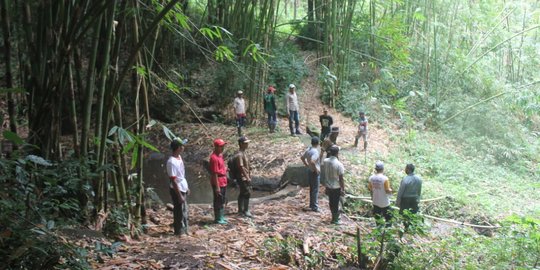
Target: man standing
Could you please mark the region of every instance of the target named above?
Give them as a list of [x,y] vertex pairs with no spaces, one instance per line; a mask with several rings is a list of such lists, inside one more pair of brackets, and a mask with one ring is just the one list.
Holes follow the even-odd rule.
[[173,219],[174,235],[188,234],[188,209],[187,196],[189,193],[188,183],[185,177],[185,169],[183,160],[180,154],[184,151],[184,146],[187,142],[187,140],[183,140],[176,138],[171,142],[170,146],[172,153],[166,164],[166,168],[169,179],[169,188],[172,201],[174,207],[173,212]]
[[211,184],[213,191],[213,205],[214,209],[215,223],[222,224],[228,224],[224,216],[224,207],[226,196],[227,179],[226,175],[227,173],[227,169],[223,157],[223,149],[226,144],[224,140],[218,138],[214,140],[213,144],[214,146],[214,150],[210,157],[209,163],[209,167],[211,175]]
[[329,205],[332,215],[331,224],[340,224],[339,203],[341,195],[344,195],[344,167],[342,163],[338,160],[339,148],[337,145],[332,145],[329,149],[328,153],[329,157],[324,160],[321,166],[321,178],[325,184],[326,188],[326,192],[329,197]]
[[[399,213],[402,214],[404,210],[408,210],[415,215],[419,209],[418,205],[420,200],[421,195],[422,183],[422,179],[414,174],[415,168],[414,164],[407,164],[405,168],[406,177],[404,177],[400,184],[397,195],[396,204],[399,208]],[[405,228],[408,228],[409,224],[408,222],[404,222]]]
[[330,134],[332,123],[333,125],[333,119],[329,114],[328,116],[328,111],[325,107],[323,110],[323,115],[320,115],[319,118],[321,126],[321,133],[320,138],[322,141]]
[[267,92],[264,96],[264,109],[267,114],[268,118],[268,126],[271,134],[275,132],[276,125],[277,123],[277,117],[276,113],[277,111],[277,107],[275,101],[275,97],[274,95],[275,89],[273,86],[269,86],[267,90]]
[[[294,84],[290,84],[289,87],[289,91],[286,96],[287,111],[289,120],[289,126],[291,135],[293,136],[296,134],[300,135],[301,133],[299,129],[299,107],[297,95],[295,91],[296,88]],[[293,120],[294,122],[294,130],[293,127]]]
[[238,139],[239,148],[239,152],[235,155],[234,159],[234,163],[236,167],[236,175],[232,176],[236,179],[239,186],[238,205],[238,213],[247,217],[252,217],[252,216],[249,210],[249,201],[252,190],[250,169],[250,165],[248,157],[246,153],[247,148],[250,141],[247,137],[243,136]]
[[358,141],[361,137],[364,142],[364,146],[363,150],[364,152],[367,148],[367,139],[368,125],[368,121],[366,117],[364,112],[359,112],[359,123],[357,133],[355,137],[355,140],[354,147],[357,147]]
[[318,148],[319,144],[319,137],[311,137],[311,146],[304,153],[301,158],[303,164],[307,167],[308,171],[308,181],[310,188],[310,196],[309,209],[312,211],[319,212],[318,203],[318,196],[320,181],[319,174],[320,176],[320,153]]
[[387,226],[390,224],[390,202],[389,197],[392,193],[392,191],[388,177],[383,174],[384,170],[384,163],[381,161],[377,161],[375,165],[375,169],[376,173],[369,178],[368,188],[371,194],[373,207],[373,213],[377,220],[381,218],[381,215],[385,219]]
[[234,109],[235,111],[237,128],[238,136],[242,136],[242,129],[245,125],[246,120],[245,101],[243,97],[243,92],[238,90],[237,95],[237,96],[234,100]]

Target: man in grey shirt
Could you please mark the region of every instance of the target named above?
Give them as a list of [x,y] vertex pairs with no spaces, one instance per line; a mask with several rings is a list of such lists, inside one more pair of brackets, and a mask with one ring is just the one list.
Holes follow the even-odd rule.
[[310,188],[310,200],[309,207],[311,211],[319,212],[318,203],[318,197],[320,181],[320,152],[318,147],[319,145],[319,137],[312,137],[311,142],[312,146],[307,149],[302,156],[301,159],[304,165],[307,167],[308,181]]
[[[287,115],[288,113],[289,123],[290,132],[293,136],[296,134],[300,135],[301,133],[299,129],[299,109],[298,98],[296,92],[295,93],[296,88],[294,84],[290,84],[289,87],[289,91],[286,95]],[[293,121],[294,123],[294,128],[293,125]]]
[[417,213],[419,209],[418,205],[420,200],[421,195],[422,183],[422,179],[414,174],[415,168],[414,164],[407,164],[405,170],[407,176],[401,181],[397,196],[396,204],[400,209],[400,214],[402,214],[405,209],[409,210],[412,213]]

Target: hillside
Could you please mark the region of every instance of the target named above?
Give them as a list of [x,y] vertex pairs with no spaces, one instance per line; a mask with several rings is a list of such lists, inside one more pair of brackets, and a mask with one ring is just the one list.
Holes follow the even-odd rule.
[[[344,264],[352,264],[357,230],[363,235],[368,235],[375,226],[374,221],[364,216],[369,214],[370,204],[365,204],[365,210],[356,214],[343,215],[341,226],[330,225],[330,215],[327,198],[322,189],[320,199],[321,213],[303,212],[309,200],[309,188],[290,186],[275,194],[267,197],[252,199],[254,219],[246,219],[236,214],[236,202],[231,202],[225,207],[229,225],[214,225],[211,204],[190,204],[190,236],[174,237],[172,233],[172,213],[161,206],[148,211],[152,221],[148,227],[148,232],[139,239],[124,242],[114,256],[95,263],[96,268],[105,269],[272,269],[310,268],[303,256],[311,258],[313,265],[322,265],[326,268],[334,268]],[[291,137],[288,132],[288,121],[282,116],[279,120],[280,132],[270,135],[264,127],[249,127],[245,132],[252,141],[248,149],[253,169],[253,176],[279,180],[286,167],[293,164],[301,164],[300,157],[309,141],[308,134]],[[376,158],[384,160],[393,146],[384,130],[375,122],[370,125],[370,143],[366,154],[352,147],[356,125],[352,119],[330,109],[329,113],[334,118],[335,126],[341,127],[337,143],[342,147],[341,158],[348,173],[346,187],[348,193],[356,191],[349,186],[364,185]],[[230,142],[225,152],[237,151],[235,127],[217,124],[189,124],[173,128],[190,131],[188,137],[190,142],[184,155],[186,161],[201,165],[211,151],[212,134],[218,134]],[[304,131],[308,125],[318,126],[318,115],[322,113],[323,105],[319,99],[314,74],[310,74],[300,85],[301,93],[301,126]],[[162,152],[167,153],[167,142],[156,133],[154,139]],[[433,231],[439,234],[453,226],[445,224],[432,224]],[[297,244],[303,246],[300,254],[296,249]],[[409,241],[405,237],[400,241]]]

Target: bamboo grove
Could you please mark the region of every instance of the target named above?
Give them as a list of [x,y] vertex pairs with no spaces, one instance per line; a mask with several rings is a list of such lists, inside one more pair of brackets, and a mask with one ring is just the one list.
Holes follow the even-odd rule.
[[[154,93],[161,91],[171,91],[178,95],[181,90],[168,76],[154,71],[157,66],[162,67],[173,53],[181,60],[185,55],[186,44],[197,46],[201,54],[207,56],[208,61],[228,61],[237,64],[239,73],[250,79],[248,95],[255,98],[257,90],[265,85],[268,68],[265,59],[270,53],[279,0],[254,1],[207,1],[204,5],[206,16],[197,23],[188,16],[189,1],[174,0],[168,1],[111,1],[107,0],[57,1],[15,1],[1,0],[2,33],[4,49],[5,74],[2,91],[9,101],[10,137],[22,131],[17,125],[16,107],[26,106],[28,110],[21,122],[28,122],[27,143],[16,145],[53,162],[73,158],[99,174],[90,174],[81,169],[78,173],[80,179],[78,197],[80,210],[92,209],[92,215],[84,215],[91,219],[113,208],[125,209],[131,224],[140,225],[144,218],[144,181],[142,177],[144,149],[158,150],[144,140],[146,128],[153,123],[148,104]],[[238,52],[234,54],[230,49],[222,44],[225,40],[237,43]],[[135,109],[129,115],[124,111],[125,106]],[[255,113],[260,104],[249,104]],[[69,142],[63,134],[72,134]],[[85,192],[85,186],[91,186],[91,192]],[[165,48],[176,47],[174,52]]]
[[[132,222],[138,226],[144,219],[144,180],[142,176],[144,151],[157,150],[145,140],[145,130],[154,124],[149,104],[155,94],[169,91],[180,97],[182,77],[164,71],[172,63],[182,65],[194,48],[209,62],[235,68],[220,82],[221,90],[215,90],[219,98],[230,97],[239,89],[235,81],[241,81],[247,97],[249,118],[256,119],[262,112],[261,95],[268,84],[272,69],[269,63],[278,39],[284,34],[291,40],[312,43],[316,56],[315,61],[322,68],[321,84],[324,102],[348,113],[367,106],[365,100],[376,98],[404,117],[412,114],[406,105],[416,107],[414,115],[425,120],[426,125],[441,126],[460,116],[463,112],[506,94],[533,87],[538,82],[532,67],[538,64],[538,58],[530,57],[538,40],[538,16],[528,19],[535,6],[532,2],[521,5],[499,1],[490,6],[472,1],[316,0],[299,1],[273,0],[198,1],[178,0],[72,0],[46,1],[0,0],[1,31],[3,46],[2,86],[0,93],[6,97],[10,132],[26,138],[27,145],[21,143],[18,147],[52,161],[74,158],[83,166],[89,165],[96,175],[79,170],[79,208],[93,210],[92,217],[118,206],[128,213]],[[483,87],[487,84],[494,85],[480,66],[509,82],[510,87]],[[478,5],[488,13],[483,19],[490,28],[475,30],[475,9]],[[284,22],[280,18],[281,10],[288,10],[293,6],[295,20]],[[453,97],[471,93],[475,101],[465,105]],[[296,25],[299,34],[283,33],[280,28],[287,25]],[[297,6],[306,5],[305,17],[297,17]],[[527,101],[537,98],[532,91],[528,91]],[[409,101],[409,93],[417,93],[419,98]],[[520,24],[513,23],[519,11]],[[83,191],[89,184],[92,192]],[[534,114],[534,108],[525,113]],[[71,136],[68,143],[65,134]]]

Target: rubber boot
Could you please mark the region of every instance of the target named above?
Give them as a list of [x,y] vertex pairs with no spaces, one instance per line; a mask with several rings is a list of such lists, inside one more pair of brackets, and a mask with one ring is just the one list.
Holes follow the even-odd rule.
[[243,214],[245,210],[243,209],[245,209],[244,204],[244,199],[242,198],[238,198],[238,214]]
[[218,224],[227,224],[227,222],[224,218],[224,209],[220,209],[218,210],[214,210],[215,218],[215,223]]
[[367,148],[367,146],[368,142],[366,140],[364,143],[364,150],[363,148],[364,152]]
[[249,210],[249,198],[245,199],[244,199],[243,203],[244,215],[245,216],[249,218],[252,218],[253,217]]
[[360,139],[356,138],[355,137],[354,147],[356,148],[358,145],[358,140]]
[[243,136],[242,135],[242,127],[237,127],[237,132],[239,137]]
[[275,133],[276,124],[275,123],[271,123],[270,126],[270,133]]
[[332,218],[331,223],[335,225],[339,225],[340,224],[340,220],[339,213],[332,213]]
[[227,224],[227,219],[225,217],[225,209],[223,208],[219,210],[220,217],[221,223],[218,224]]

